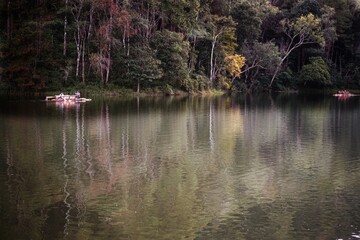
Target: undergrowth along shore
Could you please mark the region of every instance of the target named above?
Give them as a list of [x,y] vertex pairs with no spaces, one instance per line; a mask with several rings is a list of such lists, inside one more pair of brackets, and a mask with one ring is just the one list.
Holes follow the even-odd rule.
[[[0,96],[13,96],[31,98],[32,96],[39,97],[58,95],[58,94],[62,93],[71,95],[78,91],[84,96],[90,97],[94,96],[119,97],[135,97],[158,96],[215,96],[234,93],[237,94],[251,94],[256,93],[251,91],[248,92],[212,89],[208,89],[200,91],[193,91],[189,92],[177,89],[169,88],[168,86],[164,88],[146,88],[138,92],[132,89],[128,89],[110,84],[105,86],[101,85],[83,85],[64,87],[57,90],[38,91],[4,90],[0,90]],[[268,91],[261,91],[265,94],[274,93],[285,93],[289,94],[298,93],[323,94],[333,94],[341,89],[334,88],[329,89],[318,89],[294,90],[272,91],[268,89]],[[360,90],[356,89],[346,89],[353,94],[360,94]],[[257,94],[261,94],[260,92],[256,92]]]
[[158,89],[145,89],[138,92],[131,89],[128,89],[111,86],[100,87],[96,86],[77,87],[71,86],[73,87],[68,87],[57,90],[41,91],[21,91],[17,90],[13,91],[0,91],[0,95],[6,96],[7,95],[12,96],[25,97],[29,97],[33,96],[40,97],[57,95],[61,93],[66,94],[73,95],[77,91],[81,92],[81,96],[85,96],[89,97],[93,96],[122,97],[131,97],[162,96],[210,96],[223,95],[229,92],[225,91],[213,89],[193,92],[188,92],[180,90],[174,89],[170,91],[166,91]]

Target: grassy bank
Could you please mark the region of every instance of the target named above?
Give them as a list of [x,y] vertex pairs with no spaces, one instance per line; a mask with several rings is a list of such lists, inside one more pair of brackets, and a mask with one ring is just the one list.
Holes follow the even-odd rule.
[[148,89],[144,89],[139,92],[135,91],[132,89],[127,89],[112,85],[104,86],[98,86],[91,85],[87,86],[75,86],[63,88],[57,90],[41,91],[1,91],[0,95],[6,95],[29,98],[34,97],[41,97],[57,95],[61,93],[72,95],[78,90],[82,96],[91,97],[99,96],[116,97],[129,97],[162,96],[203,96],[222,95],[226,93],[226,91],[216,90],[215,89],[193,92],[188,92],[176,89],[171,89],[167,88],[163,89],[158,88]]

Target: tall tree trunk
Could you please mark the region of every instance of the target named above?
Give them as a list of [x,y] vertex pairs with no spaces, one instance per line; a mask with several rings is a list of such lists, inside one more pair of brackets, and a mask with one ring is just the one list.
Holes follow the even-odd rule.
[[126,52],[126,27],[124,27],[122,41],[124,52]]
[[130,56],[130,37],[128,34],[127,39],[127,54],[125,55]]
[[214,81],[213,80],[214,75],[213,64],[214,66],[213,61],[214,51],[216,40],[216,38],[215,38],[212,43],[211,53],[210,60],[210,82]]
[[85,85],[85,40],[83,41],[82,52],[82,81]]
[[77,31],[77,38],[75,35],[76,49],[77,53],[76,64],[76,79],[78,78],[79,74],[79,70],[81,54],[81,50],[80,35],[79,30],[80,32],[79,25]]
[[106,71],[105,84],[108,84],[110,72],[111,62],[111,52],[110,54],[111,49],[109,46],[109,50],[108,55],[106,61]]
[[140,81],[138,77],[137,84],[137,92],[139,95],[140,89]]
[[281,62],[277,67],[273,75],[270,83],[269,86],[270,88],[272,85],[272,84],[274,81],[277,75],[281,68],[281,66],[283,62],[282,60]]
[[213,37],[212,44],[210,60],[210,82],[213,82],[215,74],[214,59],[214,51],[217,39],[220,35],[221,33],[222,35],[222,31],[221,31]]
[[83,33],[81,23],[81,19],[82,11],[84,0],[79,0],[79,1],[76,5],[76,3],[71,7],[73,7],[72,14],[73,14],[76,25],[76,31],[77,31],[74,35],[76,46],[77,55],[76,60],[76,78],[77,80],[79,76],[80,60],[81,62],[82,49],[83,41],[85,41],[86,36],[87,35]]
[[230,15],[232,10],[233,4],[232,0],[228,0],[228,14]]
[[106,71],[106,75],[105,84],[108,84],[110,71],[111,65],[111,47],[113,42],[112,41],[112,34],[113,16],[112,11],[110,8],[110,13],[109,31],[109,40],[107,47],[107,58]]
[[91,36],[93,24],[94,24],[93,21],[94,8],[93,3],[92,5],[90,1],[91,6],[90,7],[89,19],[89,23],[87,36],[88,42]]
[[197,38],[195,34],[193,41],[192,48],[189,55],[188,74],[189,72],[189,75],[192,71],[193,72],[195,64],[196,60],[194,55],[196,54],[196,46]]
[[65,8],[66,10],[64,20],[64,29],[63,44],[63,55],[66,56],[67,52],[67,14],[68,0],[65,0]]
[[272,85],[272,84],[277,76],[282,66],[282,65],[288,57],[294,50],[298,48],[304,44],[304,38],[300,38],[300,40],[296,43],[293,46],[292,44],[294,41],[295,37],[294,37],[290,39],[292,40],[291,41],[288,46],[287,48],[286,46],[286,50],[283,57],[282,58],[273,75],[270,83],[269,86],[270,88]]
[[7,5],[7,39],[9,40],[11,39],[12,31],[12,21],[11,4],[11,0],[8,0]]

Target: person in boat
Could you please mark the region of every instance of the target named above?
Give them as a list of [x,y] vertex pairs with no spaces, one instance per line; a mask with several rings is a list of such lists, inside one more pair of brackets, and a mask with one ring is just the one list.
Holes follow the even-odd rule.
[[340,95],[347,95],[350,93],[346,90],[339,90],[338,93]]
[[59,93],[61,94],[57,96],[57,100],[64,100],[64,94],[63,93]]
[[78,99],[80,99],[80,92],[78,90],[75,94],[75,98]]

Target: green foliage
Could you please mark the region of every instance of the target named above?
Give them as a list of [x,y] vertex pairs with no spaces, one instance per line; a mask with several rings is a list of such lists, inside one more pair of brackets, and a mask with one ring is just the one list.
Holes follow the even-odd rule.
[[231,17],[225,17],[213,16],[207,19],[208,21],[206,22],[210,40],[212,41],[216,41],[217,53],[219,54],[218,58],[224,59],[225,55],[233,54],[237,46],[236,41],[236,24]]
[[125,73],[125,78],[135,90],[139,83],[143,89],[148,87],[162,85],[158,82],[163,75],[161,68],[161,61],[158,60],[155,55],[155,50],[151,49],[147,42],[140,41],[135,44],[134,43],[131,49],[132,54],[126,59],[124,67],[127,66],[126,75]]
[[[279,49],[273,42],[267,42],[263,43],[258,41],[251,43],[247,43],[241,50],[244,54],[247,60],[247,67],[254,67],[259,68],[263,70],[268,73],[270,73],[274,72],[275,67],[280,64],[281,59]],[[254,69],[257,70],[259,69]]]
[[166,0],[162,0],[162,9],[164,13],[165,20],[167,23],[169,29],[177,28],[186,33],[190,32],[194,28],[196,24],[196,19],[199,13],[200,9],[200,0],[186,0],[176,1]]
[[343,51],[353,51],[354,37],[354,33],[352,30],[353,20],[353,16],[350,10],[350,9],[354,9],[356,8],[351,8],[351,1],[337,0],[325,0],[325,4],[331,7],[336,10],[335,17],[335,21],[336,31],[339,38],[339,40],[336,45],[337,45],[340,50],[342,54],[347,53]]
[[280,90],[281,91],[285,91],[293,89],[297,89],[298,81],[297,76],[295,76],[294,72],[289,68],[286,69],[286,70],[280,73],[276,82],[276,88]]
[[55,2],[54,5],[47,4],[47,0],[43,2],[38,2],[33,6],[29,5],[20,7],[14,3],[7,13],[8,17],[12,22],[11,29],[7,24],[7,41],[3,48],[4,58],[4,77],[9,85],[14,89],[33,90],[42,90],[46,88],[50,79],[54,79],[57,75],[61,60],[56,49],[57,44],[55,36],[58,30],[57,26],[58,20],[53,14]]
[[201,73],[195,73],[191,75],[191,81],[189,81],[188,88],[187,86],[189,92],[206,91],[210,89],[212,87],[209,81],[208,77],[206,77],[204,73],[200,72]]
[[179,88],[185,87],[187,83],[188,77],[187,60],[189,57],[189,43],[184,40],[183,34],[173,32],[166,30],[159,32],[161,31],[156,32],[152,40],[151,44],[153,49],[156,49],[156,55],[157,59],[161,62],[160,66],[164,74],[162,79],[164,83],[169,83],[173,86]]
[[301,70],[300,75],[301,81],[305,84],[303,85],[319,86],[323,86],[331,84],[331,77],[328,65],[326,63],[321,57],[313,57],[315,58],[310,58],[310,63],[303,66],[302,70]]
[[237,46],[236,42],[235,29],[236,24],[231,17],[217,16],[211,15],[213,16],[207,16],[204,20],[205,29],[209,32],[207,38],[203,39],[203,43],[199,44],[202,47],[198,49],[199,53],[199,62],[203,62],[204,65],[201,66],[209,73],[209,79],[212,85],[214,83],[217,77],[217,74],[223,67],[224,62],[223,61],[226,56],[233,54]]
[[247,63],[244,69],[245,73],[243,74],[246,82],[251,87],[255,81],[260,75],[264,77],[270,78],[271,75],[275,72],[276,68],[280,64],[281,60],[279,48],[272,42],[266,42],[264,43],[256,41],[252,43],[246,43],[241,50],[241,51],[247,59]]
[[[76,86],[80,83],[96,85],[102,82],[128,88],[137,88],[140,84],[141,88],[180,89],[192,92],[218,86],[226,89],[225,56],[237,54],[245,56],[247,60],[240,80],[245,88],[258,88],[276,80],[280,86],[291,87],[303,66],[310,57],[321,56],[332,66],[331,73],[337,84],[356,84],[358,80],[356,68],[359,62],[360,13],[359,0],[296,0],[269,1],[265,0],[238,0],[234,1],[214,0],[186,0],[174,1],[170,0],[128,1],[65,1],[61,0],[27,1],[12,0],[9,6],[6,1],[0,3],[0,70],[2,87],[35,91],[50,90]],[[284,82],[289,69],[293,72],[290,85]],[[317,61],[306,64],[305,70],[311,66],[319,65]]]
[[337,39],[338,37],[336,29],[336,18],[335,13],[336,15],[335,9],[325,5],[322,9],[321,21],[323,26],[323,33],[327,50],[330,50],[334,43]]
[[311,13],[308,14],[303,16],[301,16],[294,21],[294,22],[290,24],[290,26],[294,32],[294,34],[304,38],[304,41],[314,41],[315,43],[319,43],[320,45],[324,45],[324,41],[325,41],[322,30],[321,29],[321,19],[317,18]]
[[262,21],[258,14],[257,10],[248,2],[242,2],[237,4],[232,11],[232,18],[238,23],[236,27],[236,32],[238,46],[239,44],[240,48],[245,41],[251,42],[256,41],[259,37],[261,33],[261,25]]
[[291,13],[297,17],[307,15],[310,13],[318,17],[321,15],[321,7],[319,2],[315,0],[301,0],[291,9]]

